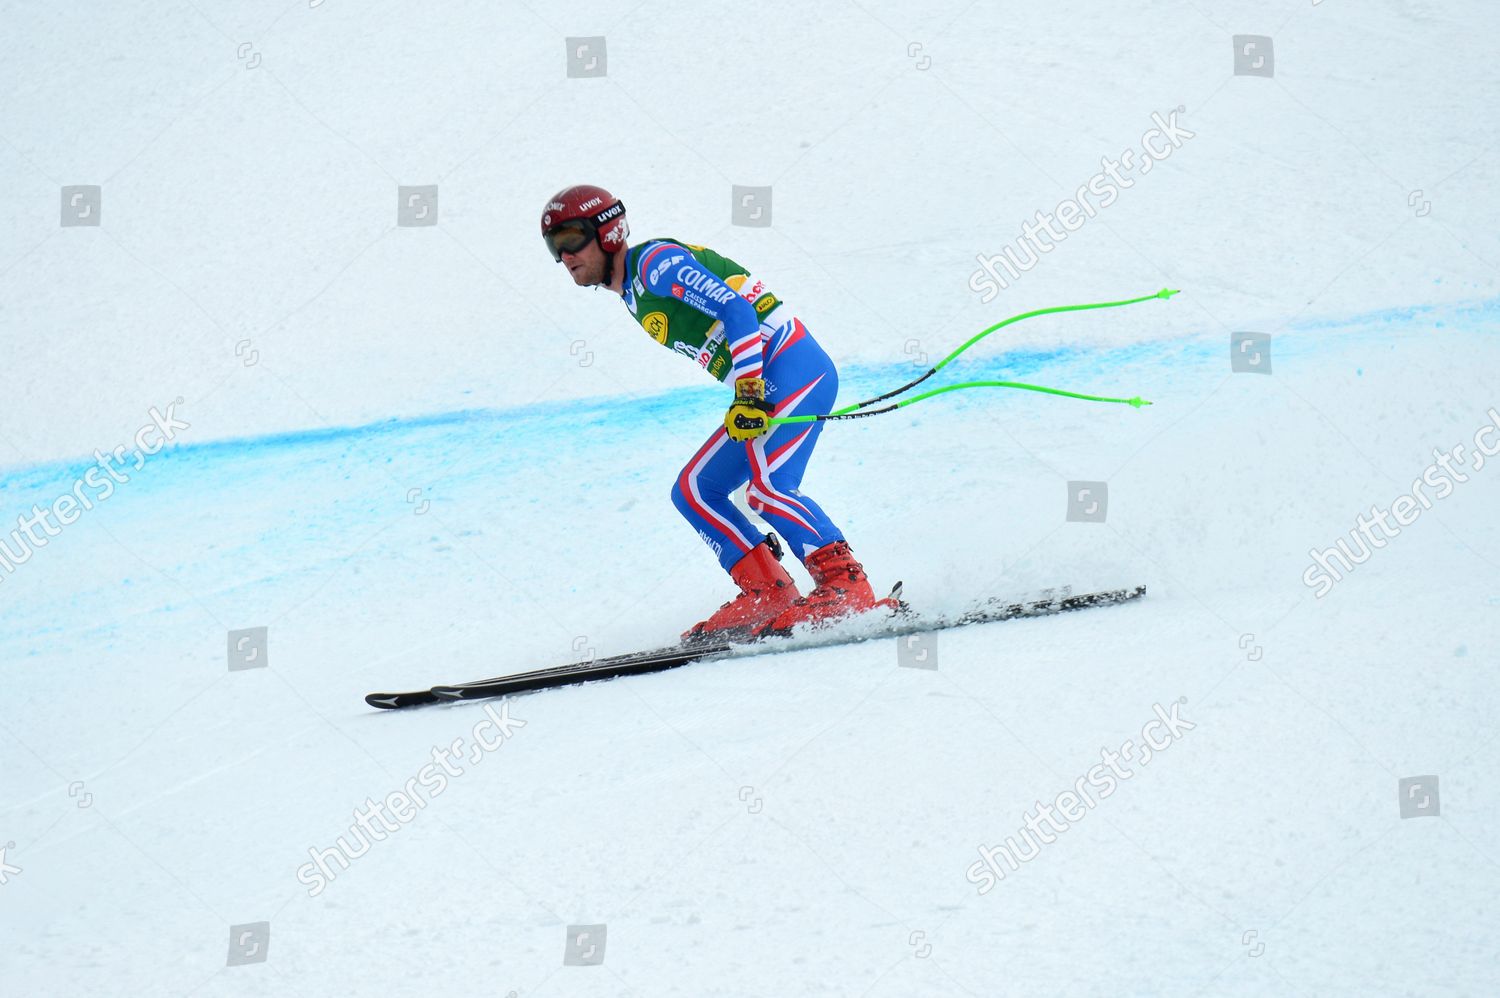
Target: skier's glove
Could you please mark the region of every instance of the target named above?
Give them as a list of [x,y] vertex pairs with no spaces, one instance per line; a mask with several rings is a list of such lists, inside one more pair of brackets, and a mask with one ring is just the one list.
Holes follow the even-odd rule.
[[773,407],[765,401],[765,382],[763,378],[739,378],[735,383],[736,396],[725,417],[725,428],[730,439],[739,442],[748,441],[762,435],[770,429],[769,416]]

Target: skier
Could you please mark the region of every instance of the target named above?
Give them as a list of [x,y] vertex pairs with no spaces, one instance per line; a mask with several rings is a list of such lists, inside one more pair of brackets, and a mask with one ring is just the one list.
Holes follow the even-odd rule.
[[[798,317],[744,267],[709,248],[660,238],[629,246],[624,204],[600,187],[578,184],[553,195],[542,214],[540,230],[553,259],[564,264],[577,285],[607,288],[620,295],[634,318],[658,343],[696,361],[713,379],[734,384],[735,394],[723,421],[679,472],[671,492],[674,505],[712,550],[741,592],[683,634],[683,640],[779,632],[802,622],[822,623],[881,607],[896,609],[896,600],[876,598],[861,565],[853,556],[841,530],[799,486],[823,424],[818,421],[770,426],[767,417],[829,413],[839,385],[835,366]],[[774,534],[761,534],[730,500],[730,494],[746,483],[749,508],[781,531],[813,579],[815,588],[804,597],[779,562],[783,552]]]

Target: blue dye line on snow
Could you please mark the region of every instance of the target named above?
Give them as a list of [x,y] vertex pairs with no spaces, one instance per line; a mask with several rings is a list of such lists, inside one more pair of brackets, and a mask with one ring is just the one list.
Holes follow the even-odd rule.
[[[478,434],[495,431],[506,436],[533,423],[536,430],[587,427],[612,433],[630,432],[616,396],[538,402],[510,408],[479,408],[388,419],[362,425],[286,431],[257,436],[182,443],[148,459],[145,468],[130,473],[150,479],[161,464],[175,469],[288,454],[325,445],[362,443],[434,431],[468,428]],[[1205,333],[1104,348],[1085,346],[984,353],[1004,347],[1003,338],[987,340],[925,382],[918,391],[966,380],[1030,380],[1043,371],[1059,388],[1094,393],[1153,398],[1152,385],[1139,382],[1142,370],[1153,364],[1173,369],[1222,361],[1228,335]],[[1369,327],[1398,327],[1404,333],[1429,322],[1434,329],[1453,324],[1480,326],[1500,318],[1499,298],[1470,303],[1400,307],[1335,319],[1308,319],[1277,335],[1277,357],[1282,360],[1308,355],[1329,345],[1335,337],[1297,335],[1332,330],[1367,332]],[[37,493],[54,498],[95,465],[84,456],[17,467],[0,472],[0,509],[19,500],[24,508]],[[724,386],[707,384],[670,389],[633,401],[633,415],[649,421],[714,416],[724,401]],[[920,375],[941,357],[929,356],[926,364],[906,362],[875,364],[852,362],[841,364],[838,406],[879,394]],[[923,404],[974,404],[976,392],[968,399],[953,396]]]

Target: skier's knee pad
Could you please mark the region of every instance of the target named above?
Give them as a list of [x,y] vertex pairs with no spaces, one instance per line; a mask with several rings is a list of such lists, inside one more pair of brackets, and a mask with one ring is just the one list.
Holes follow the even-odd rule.
[[705,506],[711,509],[727,505],[729,491],[716,483],[702,479],[690,482],[689,487],[694,489],[697,495],[696,499],[688,495],[684,488],[684,476],[680,475],[674,482],[670,495],[674,505],[683,516],[693,521],[701,520],[702,514],[698,507]]
[[693,513],[688,498],[682,489],[682,480],[680,475],[674,482],[670,492],[671,501],[677,510],[685,517],[692,518]]

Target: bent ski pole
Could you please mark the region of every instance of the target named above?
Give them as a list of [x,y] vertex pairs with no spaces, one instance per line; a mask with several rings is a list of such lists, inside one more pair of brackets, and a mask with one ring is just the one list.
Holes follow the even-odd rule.
[[902,394],[919,385],[985,337],[1002,328],[1028,318],[1049,314],[1125,306],[1155,299],[1167,300],[1180,291],[1164,288],[1155,293],[1127,300],[1052,307],[1025,312],[1001,321],[979,332],[918,378],[896,389],[820,416],[772,417],[769,425],[779,425],[784,423],[822,421],[860,417],[893,411],[907,404],[957,389],[980,387],[997,387],[1029,390],[1092,401],[1128,404],[1136,408],[1152,404],[1139,398],[1119,399],[1087,395],[1039,386],[1009,382],[969,382],[930,391],[918,396],[874,410],[859,411]]
[[1059,389],[1022,383],[998,381],[975,381],[940,387],[878,409],[859,411],[842,410],[824,415],[807,415],[783,417],[774,417],[769,421],[771,425],[791,423],[852,419],[886,413],[934,396],[955,390],[984,387],[1006,388],[1032,391],[1090,401],[1125,404],[1137,409],[1152,403],[1137,396],[1128,399],[1096,396],[1071,392]]

